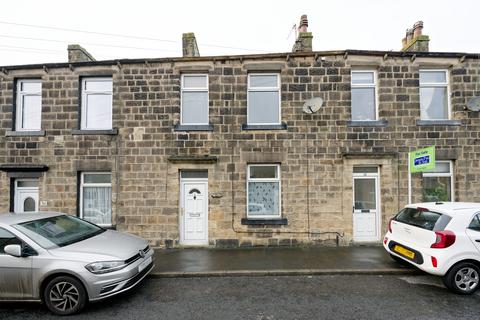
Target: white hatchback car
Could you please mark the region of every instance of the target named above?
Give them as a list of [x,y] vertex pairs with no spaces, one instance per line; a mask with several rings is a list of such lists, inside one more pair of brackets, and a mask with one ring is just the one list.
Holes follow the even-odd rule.
[[434,275],[443,276],[443,281],[447,288],[459,294],[471,294],[477,290],[480,284],[480,203],[442,202],[435,203],[421,203],[408,205],[392,218],[389,223],[389,227],[383,242],[385,248],[395,260],[402,262],[406,261],[424,271]]

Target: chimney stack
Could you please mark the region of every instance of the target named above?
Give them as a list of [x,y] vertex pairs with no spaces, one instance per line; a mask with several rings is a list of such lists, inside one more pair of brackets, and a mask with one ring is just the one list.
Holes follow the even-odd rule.
[[72,45],[68,45],[67,49],[68,53],[68,63],[83,62],[96,61],[94,57],[84,48],[81,46],[77,44],[70,44]]
[[182,38],[183,53],[183,57],[199,57],[200,55],[194,33],[183,33]]
[[312,40],[313,36],[311,32],[307,32],[308,24],[308,20],[307,15],[302,15],[300,19],[300,22],[298,28],[298,36],[292,49],[293,52],[311,52],[312,50]]
[[406,37],[402,39],[402,51],[411,52],[429,52],[429,37],[422,34],[423,28],[423,21],[417,21],[411,29],[407,29],[406,33]]

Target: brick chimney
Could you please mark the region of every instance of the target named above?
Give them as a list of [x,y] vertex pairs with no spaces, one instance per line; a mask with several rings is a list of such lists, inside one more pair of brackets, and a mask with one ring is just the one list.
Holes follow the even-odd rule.
[[81,46],[77,44],[70,44],[72,45],[68,45],[67,52],[68,50],[68,61],[69,63],[82,62],[95,61],[95,58],[85,49]]
[[402,39],[402,51],[411,52],[429,52],[429,40],[430,40],[428,36],[422,34],[423,26],[423,21],[417,21],[411,29],[407,29],[405,38]]
[[194,33],[183,33],[182,38],[183,53],[183,57],[196,57],[200,56],[196,40]]
[[298,28],[298,36],[292,49],[293,52],[311,52],[312,50],[312,40],[313,36],[311,32],[307,32],[308,24],[308,22],[307,15],[302,15],[300,19],[300,22]]

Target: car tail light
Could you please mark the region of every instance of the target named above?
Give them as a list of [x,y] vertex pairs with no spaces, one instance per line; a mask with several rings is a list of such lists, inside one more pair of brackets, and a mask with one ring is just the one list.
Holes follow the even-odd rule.
[[435,231],[436,237],[436,241],[431,246],[431,248],[445,248],[449,247],[455,243],[456,238],[455,234],[452,231],[446,230],[442,231]]
[[388,230],[391,234],[392,232],[392,223],[393,219],[392,217],[389,221],[388,228]]
[[432,266],[435,268],[437,268],[437,261],[436,257],[432,256],[431,257]]

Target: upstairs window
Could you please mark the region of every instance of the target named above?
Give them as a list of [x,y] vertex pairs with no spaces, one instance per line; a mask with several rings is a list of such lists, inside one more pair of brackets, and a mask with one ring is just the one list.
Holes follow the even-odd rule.
[[370,71],[362,71],[352,71],[351,76],[351,99],[352,103],[351,105],[352,121],[372,121],[377,120],[377,110],[376,87],[376,72],[372,70]]
[[85,130],[107,130],[112,129],[112,78],[84,78],[82,81],[82,94],[81,117],[81,122],[80,129]]
[[183,74],[181,80],[181,124],[190,125],[207,125],[209,122],[209,109],[208,86],[208,75],[200,74]]
[[435,169],[426,171],[423,172],[423,201],[428,202],[454,201],[453,174],[453,166],[452,161],[435,161]]
[[247,121],[249,125],[265,125],[280,124],[281,122],[280,104],[280,78],[279,74],[248,74]]
[[103,226],[110,226],[112,223],[112,198],[111,175],[109,172],[86,172],[81,174],[80,189],[80,217],[90,222]]
[[249,165],[248,168],[247,191],[247,218],[280,218],[281,214],[280,173],[280,166],[275,164],[259,164],[257,165]]
[[15,131],[32,131],[41,129],[42,96],[42,82],[38,79],[22,79],[17,81],[16,107],[15,118],[16,116],[15,125]]
[[420,98],[421,120],[444,120],[449,119],[450,109],[449,105],[448,72],[447,70],[420,70],[419,76],[420,90]]

